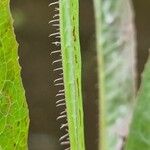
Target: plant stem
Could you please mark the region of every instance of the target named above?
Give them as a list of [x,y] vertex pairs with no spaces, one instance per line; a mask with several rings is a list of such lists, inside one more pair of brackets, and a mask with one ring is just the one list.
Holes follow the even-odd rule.
[[81,56],[80,52],[79,33],[79,7],[78,0],[60,0],[60,24],[61,40],[62,60],[63,65],[64,81],[65,95],[67,112],[67,116],[69,129],[69,133],[71,150],[83,150],[85,149],[84,140],[84,133],[83,112],[82,96],[81,87]]

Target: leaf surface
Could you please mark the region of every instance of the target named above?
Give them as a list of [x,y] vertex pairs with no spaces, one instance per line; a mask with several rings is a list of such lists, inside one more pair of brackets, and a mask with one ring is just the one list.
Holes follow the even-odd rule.
[[129,134],[126,145],[125,150],[149,150],[150,148],[150,59],[149,59],[147,64],[146,65],[144,72],[142,76],[142,82],[137,98],[137,103],[136,103],[133,117],[131,125]]
[[12,19],[10,14],[9,1],[10,0],[0,0],[0,149],[5,150],[14,150],[12,149],[21,150],[25,150],[27,149],[27,145],[28,123],[29,121],[28,116],[28,112],[27,105],[25,99],[25,95],[20,75],[20,69],[21,71],[18,61],[18,45],[15,39],[15,37],[12,25]]
[[127,135],[124,132],[124,128],[128,128],[128,123],[130,119],[131,110],[133,102],[135,95],[135,41],[134,33],[135,35],[133,24],[133,15],[130,2],[129,0],[94,0],[95,8],[96,29],[97,43],[97,47],[99,70],[99,110],[100,117],[99,126],[100,143],[99,149],[106,150],[119,150],[123,141],[123,137]]

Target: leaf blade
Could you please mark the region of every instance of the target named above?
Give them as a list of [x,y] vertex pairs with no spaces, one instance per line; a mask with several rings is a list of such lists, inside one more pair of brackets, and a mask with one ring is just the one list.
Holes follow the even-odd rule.
[[133,149],[139,150],[143,149],[144,150],[149,150],[150,148],[150,111],[150,74],[150,59],[149,59],[145,67],[144,72],[142,78],[142,82],[138,95],[137,100],[137,104],[136,102],[133,118],[131,125],[129,134],[125,148],[127,150],[135,150]]
[[13,149],[23,150],[27,149],[27,137],[29,120],[28,119],[28,112],[27,105],[25,101],[25,95],[21,80],[20,73],[20,67],[18,63],[18,52],[17,54],[18,45],[15,39],[15,37],[12,25],[12,19],[10,13],[9,4],[9,0],[3,0],[1,1],[0,2],[0,111],[1,109],[0,118],[0,148],[8,150]]
[[118,143],[123,140],[121,136],[125,134],[121,131],[117,131],[119,126],[123,126],[125,122],[127,122],[132,107],[135,95],[136,82],[135,81],[136,78],[135,73],[135,46],[136,44],[134,34],[135,36],[133,24],[132,18],[133,20],[133,14],[132,14],[130,1],[110,0],[94,0],[95,12],[96,25],[97,47],[98,62],[99,66],[98,70],[99,74],[99,113],[100,117],[99,122],[99,138],[100,140],[99,145],[99,149],[113,149],[115,150],[119,148]]

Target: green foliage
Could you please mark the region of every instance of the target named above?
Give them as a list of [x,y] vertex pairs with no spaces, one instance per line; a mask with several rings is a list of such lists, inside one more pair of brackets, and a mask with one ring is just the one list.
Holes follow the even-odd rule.
[[123,132],[124,129],[119,129],[120,127],[124,128],[127,123],[126,128],[127,128],[129,120],[128,116],[130,115],[133,102],[135,94],[135,68],[134,64],[135,56],[135,49],[134,32],[132,22],[132,14],[129,1],[119,0],[94,0],[95,8],[96,27],[97,41],[97,45],[99,69],[99,98],[100,100],[99,105],[100,113],[99,111],[100,117],[99,125],[100,133],[100,144],[99,149],[105,150],[109,149],[114,150],[118,149],[120,141],[123,140],[121,136],[125,136]]
[[78,4],[78,0],[60,0],[60,21],[61,41],[62,58],[63,68],[64,78],[65,94],[68,124],[69,128],[69,134],[71,150],[83,150],[85,149],[84,142],[84,134],[83,113],[82,99],[81,88],[81,65],[79,35],[79,23],[78,10],[79,12]]
[[137,99],[137,102],[135,106],[135,109],[131,125],[130,131],[127,142],[125,150],[149,150],[150,148],[150,59],[149,59],[144,71],[143,75],[142,84],[139,91]]
[[23,150],[27,149],[27,142],[28,124],[29,120],[28,119],[28,112],[27,105],[25,101],[25,95],[20,76],[20,67],[18,63],[18,55],[17,51],[18,45],[15,39],[14,33],[12,25],[12,19],[10,14],[9,1],[10,0],[0,0],[0,149],[3,150]]

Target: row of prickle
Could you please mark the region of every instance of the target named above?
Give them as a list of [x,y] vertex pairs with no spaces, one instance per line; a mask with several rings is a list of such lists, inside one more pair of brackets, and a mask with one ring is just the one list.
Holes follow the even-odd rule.
[[59,109],[57,109],[59,116],[58,114],[57,121],[59,122],[62,135],[59,140],[61,145],[64,146],[64,150],[70,150],[70,145],[68,129],[67,112],[66,110],[65,95],[64,85],[63,76],[62,57],[61,52],[61,46],[60,27],[60,20],[59,1],[53,1],[55,2],[51,2],[49,5],[50,8],[52,13],[52,17],[49,22],[51,28],[52,28],[51,32],[52,31],[49,36],[51,41],[52,47],[53,47],[51,53],[50,52],[51,58],[51,59],[55,59],[52,62],[53,70],[55,78],[54,82],[54,86],[57,88],[56,99],[56,107]]

